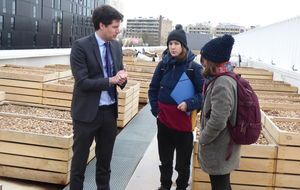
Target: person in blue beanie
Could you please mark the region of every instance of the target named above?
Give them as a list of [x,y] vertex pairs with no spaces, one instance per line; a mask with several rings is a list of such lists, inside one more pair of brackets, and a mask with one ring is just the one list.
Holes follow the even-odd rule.
[[[184,190],[189,186],[190,170],[190,163],[193,146],[193,140],[191,116],[189,113],[193,110],[199,110],[202,106],[202,91],[203,79],[201,75],[202,69],[201,65],[193,61],[195,56],[189,49],[187,45],[186,35],[181,25],[177,25],[175,30],[174,30],[168,35],[167,42],[167,48],[163,54],[162,59],[157,66],[150,84],[148,94],[152,113],[157,119],[157,134],[159,158],[161,163],[159,167],[160,171],[160,181],[161,185],[158,190],[170,190],[172,183],[173,165],[174,153],[176,149],[176,159],[175,170],[179,173],[176,182],[177,186],[176,190]],[[171,94],[184,72],[188,75],[193,84],[195,91],[193,96],[179,103],[178,104]]]
[[[229,76],[223,75],[222,74],[233,71],[233,68],[229,61],[234,42],[234,38],[229,35],[224,35],[224,36],[213,39],[203,46],[201,50],[201,62],[204,68],[203,71],[203,76],[205,77],[204,92],[204,101],[200,121],[199,149],[198,154],[199,162],[202,170],[209,174],[212,190],[231,190],[230,179],[230,173],[239,167],[241,145],[233,143],[231,147],[231,150],[228,149],[231,139],[230,133],[226,123],[229,122],[234,126],[236,122],[237,110],[237,82]],[[230,156],[227,155],[229,151],[231,151]]]

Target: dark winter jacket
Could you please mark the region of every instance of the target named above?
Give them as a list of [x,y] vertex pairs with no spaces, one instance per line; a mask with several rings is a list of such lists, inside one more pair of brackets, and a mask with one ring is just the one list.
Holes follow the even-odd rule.
[[[173,106],[177,106],[176,102],[170,95],[180,78],[184,71],[192,81],[194,85],[196,94],[192,97],[184,101],[187,103],[187,113],[195,109],[201,109],[202,105],[202,88],[204,80],[201,74],[202,70],[202,66],[194,61],[195,55],[190,51],[188,51],[186,59],[182,61],[178,61],[171,56],[169,52],[166,52],[162,59],[157,66],[150,84],[148,93],[151,106],[151,112],[156,118],[160,110],[159,104],[163,104]],[[194,72],[190,74],[187,70],[190,62],[193,62],[192,67],[193,71]]]

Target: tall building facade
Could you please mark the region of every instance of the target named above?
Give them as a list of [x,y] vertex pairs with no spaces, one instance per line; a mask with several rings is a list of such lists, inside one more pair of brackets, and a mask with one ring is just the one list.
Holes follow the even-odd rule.
[[149,46],[153,46],[166,45],[167,38],[168,34],[172,29],[172,21],[169,20],[164,18],[165,17],[160,16],[159,18],[152,18],[154,17],[146,18],[140,18],[142,17],[131,19],[127,19],[127,23],[125,36],[128,37],[138,37],[143,39],[144,43],[148,44]]
[[186,31],[187,33],[196,34],[211,34],[212,30],[212,25],[209,23],[197,23],[199,24],[191,25],[191,24],[186,27]]
[[0,0],[0,49],[24,49],[47,48],[64,48],[71,47],[72,42],[77,39],[87,35],[94,31],[93,25],[91,20],[91,16],[94,8],[100,5],[105,4],[105,0]]
[[232,24],[227,24],[222,23],[218,24],[215,28],[215,36],[220,37],[218,36],[223,36],[225,34],[235,35],[241,33],[245,31],[245,27]]

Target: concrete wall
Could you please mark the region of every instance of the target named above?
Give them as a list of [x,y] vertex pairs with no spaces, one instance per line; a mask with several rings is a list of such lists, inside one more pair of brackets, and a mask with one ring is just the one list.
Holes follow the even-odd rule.
[[70,64],[69,58],[70,54],[70,48],[65,48],[67,49],[48,49],[26,50],[1,50],[0,53],[0,65],[8,64],[21,65],[34,66],[41,67],[45,65],[58,64]]

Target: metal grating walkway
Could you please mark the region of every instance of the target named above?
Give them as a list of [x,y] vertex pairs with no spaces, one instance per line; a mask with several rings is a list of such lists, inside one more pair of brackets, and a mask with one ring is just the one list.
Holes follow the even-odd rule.
[[[153,139],[153,138],[156,133],[156,119],[152,115],[150,111],[150,106],[148,103],[127,125],[119,134],[116,139],[111,165],[111,190],[125,190],[128,183],[136,168],[143,156],[147,148]],[[96,161],[94,158],[88,165],[86,170],[85,177],[84,190],[96,190],[95,177],[95,165]],[[69,185],[63,189],[64,190],[69,190]]]

